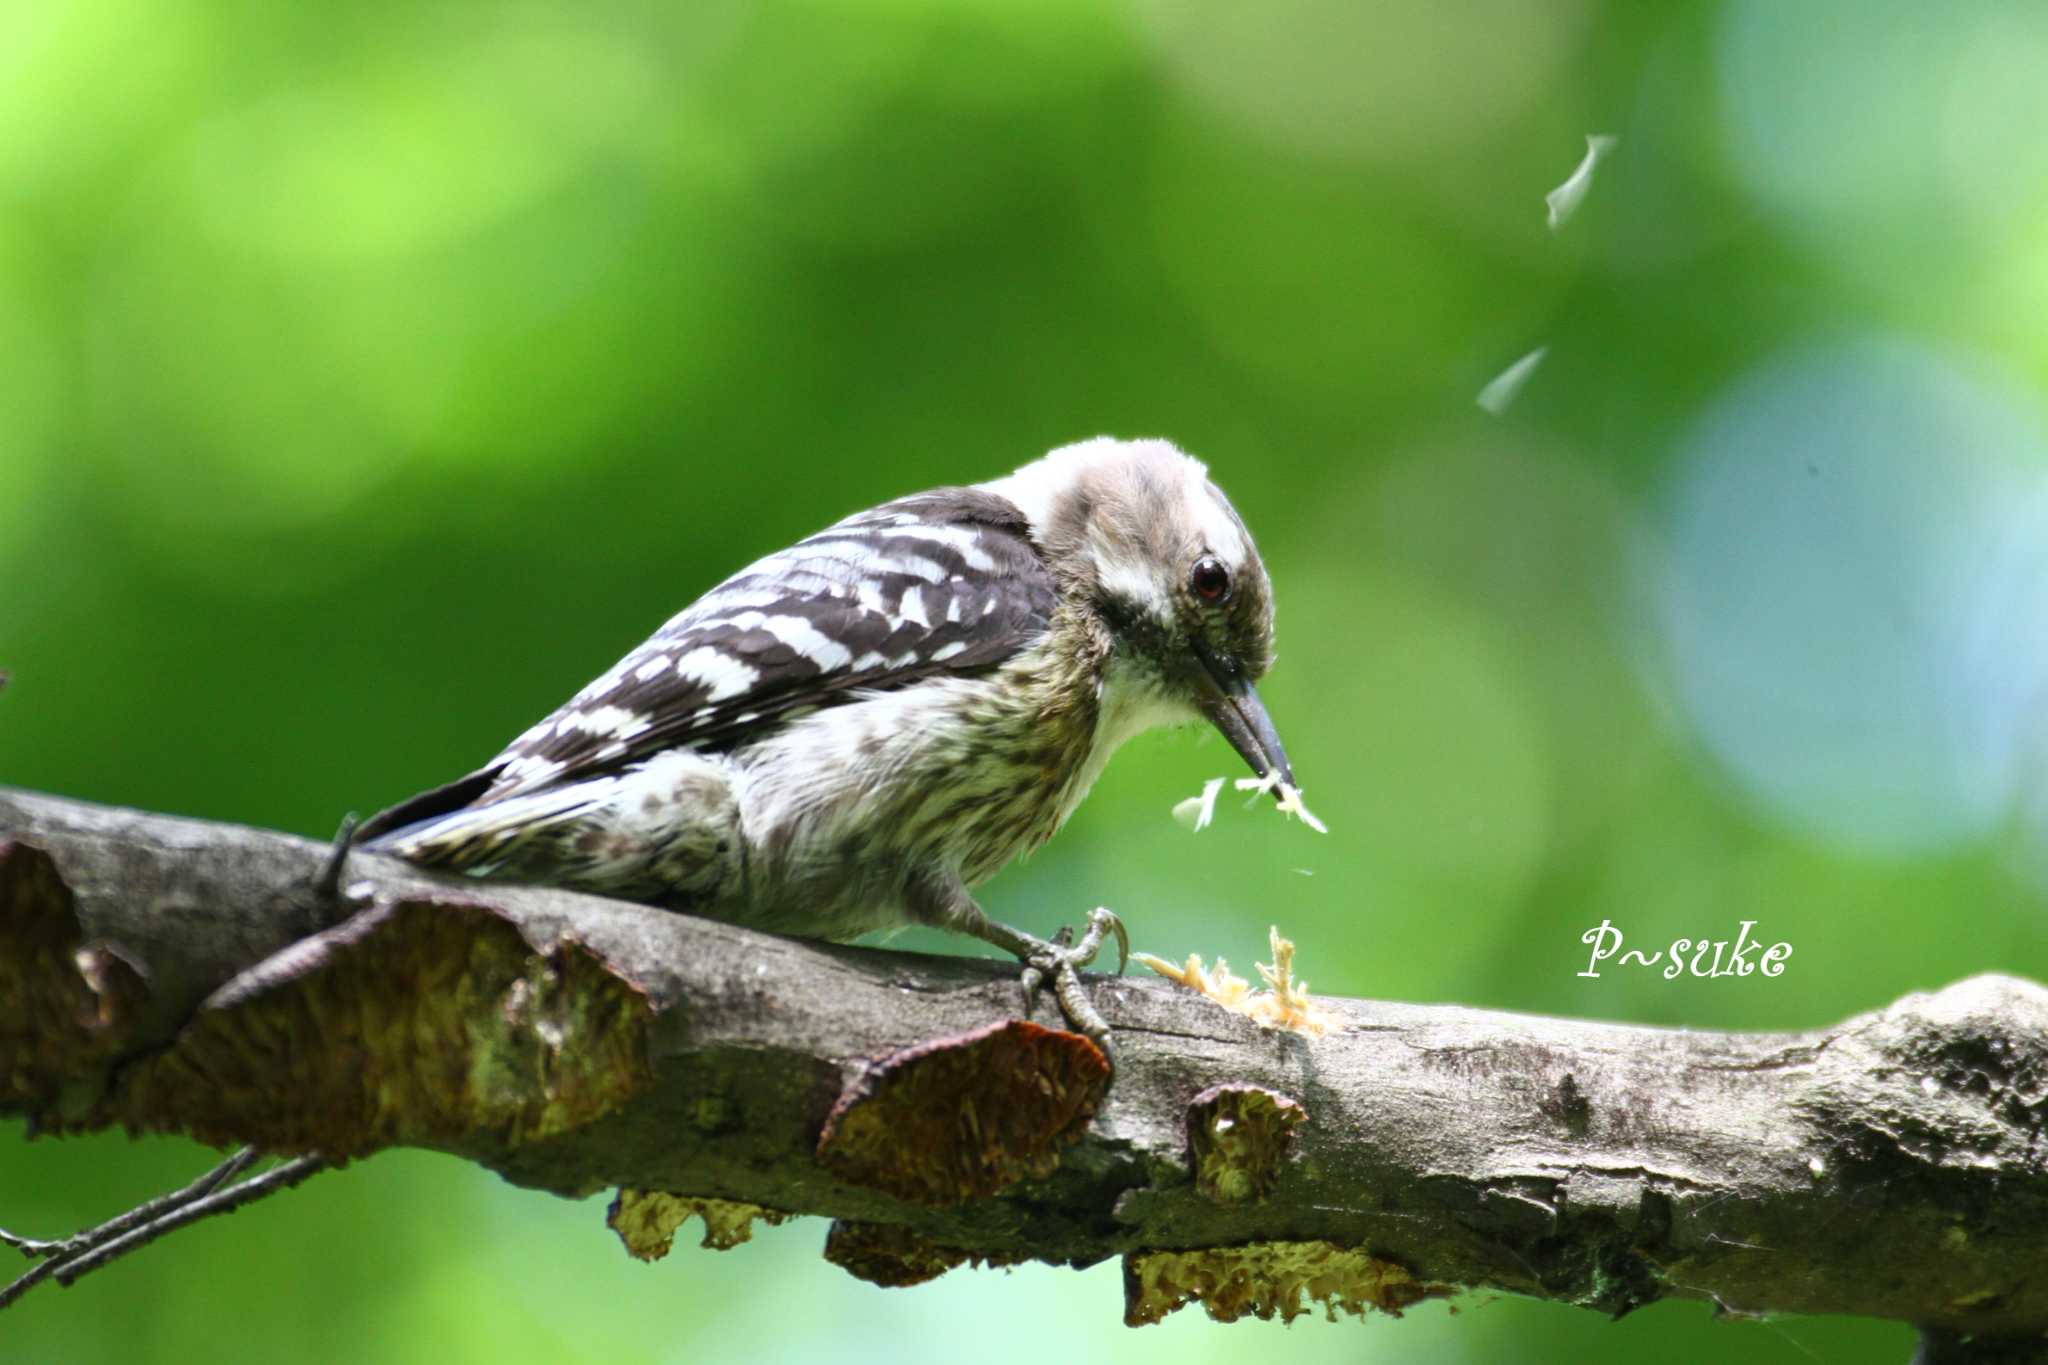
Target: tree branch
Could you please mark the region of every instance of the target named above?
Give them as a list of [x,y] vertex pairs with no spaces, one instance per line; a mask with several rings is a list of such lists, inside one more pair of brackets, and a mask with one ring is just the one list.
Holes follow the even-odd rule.
[[1011,965],[819,945],[561,891],[437,882],[387,858],[354,856],[338,897],[317,892],[326,846],[279,834],[92,806],[0,788],[0,1108],[49,1133],[122,1126],[341,1161],[402,1143],[463,1155],[526,1185],[577,1195],[624,1186],[612,1219],[635,1252],[658,1255],[685,1213],[702,1214],[713,1242],[741,1241],[753,1207],[838,1218],[827,1257],[872,1280],[909,1284],[964,1261],[1085,1263],[1123,1255],[1133,1322],[1199,1298],[1214,1315],[1400,1307],[1457,1287],[1487,1287],[1620,1313],[1665,1296],[1711,1300],[1730,1312],[1846,1312],[1916,1321],[1942,1343],[2038,1343],[2048,1327],[2048,1279],[2038,1271],[2048,1220],[2048,990],[2013,978],[1982,976],[1813,1033],[1722,1035],[1363,1001],[1322,1000],[1340,1026],[1322,1039],[1266,1029],[1163,981],[1090,979],[1121,1050],[1113,1085],[1099,1053],[1041,1004],[1038,1024],[1021,1023]]

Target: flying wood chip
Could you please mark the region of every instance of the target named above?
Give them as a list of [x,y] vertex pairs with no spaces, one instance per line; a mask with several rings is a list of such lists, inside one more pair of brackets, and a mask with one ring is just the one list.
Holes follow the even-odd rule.
[[1080,1137],[1100,1104],[1111,1071],[1101,1050],[1084,1036],[1011,1019],[963,1035],[931,1041],[892,1055],[871,1068],[842,1094],[826,1121],[818,1145],[818,1160],[842,1179],[921,1204],[945,1206],[993,1194],[1023,1178],[1048,1176],[1057,1165],[1060,1150]]

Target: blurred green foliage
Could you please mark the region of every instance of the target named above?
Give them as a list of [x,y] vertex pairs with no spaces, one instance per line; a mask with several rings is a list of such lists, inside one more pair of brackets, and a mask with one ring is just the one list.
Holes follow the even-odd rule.
[[[988,888],[991,909],[1040,932],[1108,902],[1147,950],[1254,960],[1277,922],[1318,990],[1716,1028],[1808,1027],[1985,969],[2048,977],[2040,790],[2042,405],[2048,320],[2048,17],[2023,5],[1276,1],[836,0],[273,6],[223,0],[0,0],[0,668],[0,780],[64,794],[312,833],[469,769],[724,573],[853,509],[918,487],[992,477],[1056,444],[1100,433],[1170,436],[1206,458],[1260,539],[1280,595],[1281,660],[1265,691],[1329,837],[1231,806],[1195,838],[1167,810],[1235,760],[1210,738],[1138,740],[1059,841]],[[820,1226],[792,1225],[724,1257],[687,1249],[651,1270],[621,1256],[593,1204],[565,1205],[440,1158],[396,1152],[17,1307],[0,1327],[11,1360],[953,1358],[1235,1359],[1281,1329],[1179,1319],[1126,1334],[1114,1269],[971,1274],[884,1293],[817,1262]],[[1388,1323],[1295,1326],[1284,1348],[1298,1360],[1903,1359],[1903,1328],[1838,1321],[1727,1322],[1680,1303],[1609,1324],[1581,1311],[1483,1296]],[[0,1143],[0,1219],[51,1236],[187,1178],[206,1157],[181,1143]],[[1782,978],[1669,981],[1639,969],[1584,979],[1581,935],[1608,918],[1642,947],[1758,926],[1796,949]],[[1542,204],[1596,131],[1621,135],[1578,216],[1552,233]],[[1474,406],[1481,385],[1537,345],[1548,354],[1504,414]]]

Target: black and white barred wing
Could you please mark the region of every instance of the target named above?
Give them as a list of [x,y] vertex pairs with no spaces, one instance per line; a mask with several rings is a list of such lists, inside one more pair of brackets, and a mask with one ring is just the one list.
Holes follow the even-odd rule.
[[1051,576],[1028,540],[1023,515],[1008,501],[976,489],[946,489],[912,496],[857,514],[743,570],[701,598],[477,772],[377,816],[363,828],[366,839],[469,805],[490,803],[617,770],[669,748],[728,748],[795,713],[843,702],[864,689],[889,689],[940,673],[976,671],[1002,662],[1038,638],[1048,626],[1056,592]]

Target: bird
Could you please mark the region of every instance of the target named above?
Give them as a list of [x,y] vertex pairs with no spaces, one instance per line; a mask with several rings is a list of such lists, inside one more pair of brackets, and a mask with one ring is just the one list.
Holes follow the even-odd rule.
[[1109,935],[1127,958],[1129,938],[1118,916],[1097,907],[1078,943],[1067,929],[1045,940],[988,917],[973,890],[1059,831],[1124,742],[1154,727],[1209,722],[1285,802],[1295,774],[1256,685],[1273,662],[1272,583],[1246,526],[1201,462],[1166,440],[1103,437],[1060,447],[998,479],[910,494],[854,514],[741,570],[707,592],[482,767],[376,814],[355,832],[357,846],[439,872],[592,892],[799,937],[845,942],[871,931],[916,924],[961,931],[1021,960],[1027,1001],[1050,979],[1069,1023],[1108,1049],[1108,1027],[1078,981]]

